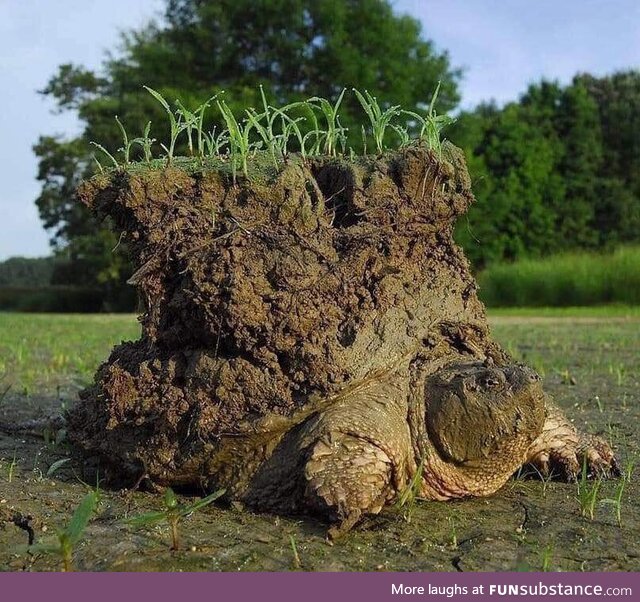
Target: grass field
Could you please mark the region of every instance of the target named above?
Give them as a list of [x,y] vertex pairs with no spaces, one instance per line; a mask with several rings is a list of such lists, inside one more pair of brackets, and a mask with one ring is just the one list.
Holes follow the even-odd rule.
[[479,274],[480,296],[489,307],[505,307],[586,306],[615,303],[635,305],[640,304],[640,247],[621,247],[608,254],[581,252],[569,253],[538,259],[521,260],[511,264],[495,264]]
[[[324,541],[326,526],[311,519],[273,517],[213,505],[188,517],[182,526],[183,550],[170,552],[168,531],[163,525],[137,530],[123,522],[122,518],[161,507],[160,496],[146,493],[103,491],[99,510],[73,554],[76,568],[87,570],[290,570],[298,567],[313,570],[640,570],[637,536],[640,529],[640,489],[635,474],[622,490],[619,525],[612,504],[602,501],[616,497],[620,482],[603,481],[594,508],[594,520],[582,515],[577,485],[517,477],[491,498],[447,502],[418,502],[409,518],[390,510],[370,519],[331,548]],[[582,430],[602,433],[617,449],[623,464],[631,464],[640,452],[640,310],[618,307],[574,310],[514,310],[490,312],[494,335],[514,356],[535,367],[544,376],[546,388]],[[0,314],[0,421],[42,415],[74,401],[78,389],[90,382],[94,371],[115,343],[138,337],[139,327],[132,315],[81,316]],[[36,541],[50,541],[54,531],[65,524],[87,491],[69,461],[48,475],[55,463],[70,456],[67,446],[31,437],[0,436],[0,566],[10,570],[58,570],[61,561],[54,554],[26,553],[26,533],[5,520],[17,513],[31,515]]]
[[140,327],[134,316],[124,314],[104,315],[0,313],[0,378],[4,377],[5,384],[11,384],[13,392],[25,395],[61,393],[70,392],[90,382],[99,363],[106,359],[112,347],[123,340],[137,339],[140,332]]

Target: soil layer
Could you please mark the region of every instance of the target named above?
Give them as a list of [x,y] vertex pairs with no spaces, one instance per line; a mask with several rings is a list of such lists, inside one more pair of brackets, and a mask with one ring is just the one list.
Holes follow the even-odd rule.
[[111,483],[130,484],[144,475],[155,484],[199,487],[215,469],[214,457],[225,439],[283,431],[342,389],[403,365],[419,380],[444,358],[475,357],[504,361],[505,355],[489,339],[485,315],[465,257],[451,237],[455,221],[473,201],[469,178],[460,150],[445,143],[441,159],[420,145],[378,158],[362,158],[355,161],[292,157],[278,173],[259,172],[235,182],[222,170],[173,168],[120,172],[95,178],[80,188],[79,199],[99,214],[111,218],[127,243],[137,270],[130,281],[138,287],[144,302],[142,339],[116,347],[70,415],[70,438],[89,457],[97,459]]

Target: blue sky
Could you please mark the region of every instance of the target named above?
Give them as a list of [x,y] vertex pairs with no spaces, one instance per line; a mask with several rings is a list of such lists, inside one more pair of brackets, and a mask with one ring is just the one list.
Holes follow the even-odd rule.
[[[587,71],[600,76],[622,68],[640,68],[640,0],[396,0],[393,4],[397,12],[408,12],[421,20],[425,36],[433,40],[438,48],[448,50],[453,64],[466,68],[461,88],[464,108],[492,98],[501,103],[518,97],[530,82],[546,77],[568,82],[576,72]],[[51,114],[52,104],[37,94],[61,63],[72,62],[98,69],[106,51],[117,43],[119,30],[138,26],[162,12],[164,0],[0,0],[0,87],[3,109],[0,113],[0,208],[2,219],[0,226],[0,260],[14,255],[35,256],[48,254],[48,236],[41,226],[34,202],[40,187],[35,179],[37,164],[31,148],[40,134],[74,135],[80,126],[72,116]]]

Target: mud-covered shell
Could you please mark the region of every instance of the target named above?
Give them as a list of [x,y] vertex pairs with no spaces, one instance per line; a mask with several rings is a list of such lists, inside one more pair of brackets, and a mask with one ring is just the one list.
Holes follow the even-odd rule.
[[[133,464],[153,462],[156,473],[171,473],[223,436],[255,433],[279,416],[286,420],[310,402],[332,394],[349,385],[409,362],[420,353],[447,354],[453,347],[473,352],[487,346],[488,332],[485,316],[464,256],[452,239],[453,222],[473,202],[469,178],[460,150],[445,144],[442,159],[420,145],[378,158],[364,158],[357,161],[291,158],[281,171],[269,178],[255,176],[234,181],[222,170],[172,168],[121,172],[91,180],[79,189],[79,199],[99,214],[111,217],[127,244],[137,271],[132,278],[145,304],[142,340],[117,347],[71,415],[71,437],[88,452],[106,456],[115,454]],[[154,447],[153,459],[144,449]]]

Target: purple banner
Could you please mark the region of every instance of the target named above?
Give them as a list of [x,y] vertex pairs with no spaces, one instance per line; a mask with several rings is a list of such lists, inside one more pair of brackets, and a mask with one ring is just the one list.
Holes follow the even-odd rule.
[[493,598],[497,600],[540,599],[584,600],[602,597],[635,600],[640,593],[640,573],[351,573],[113,573],[109,574],[85,573],[13,573],[0,575],[0,599],[8,601],[121,602],[138,601],[165,602],[181,602],[187,598],[229,602],[248,600],[323,602],[363,600],[367,602],[403,600],[478,600]]

